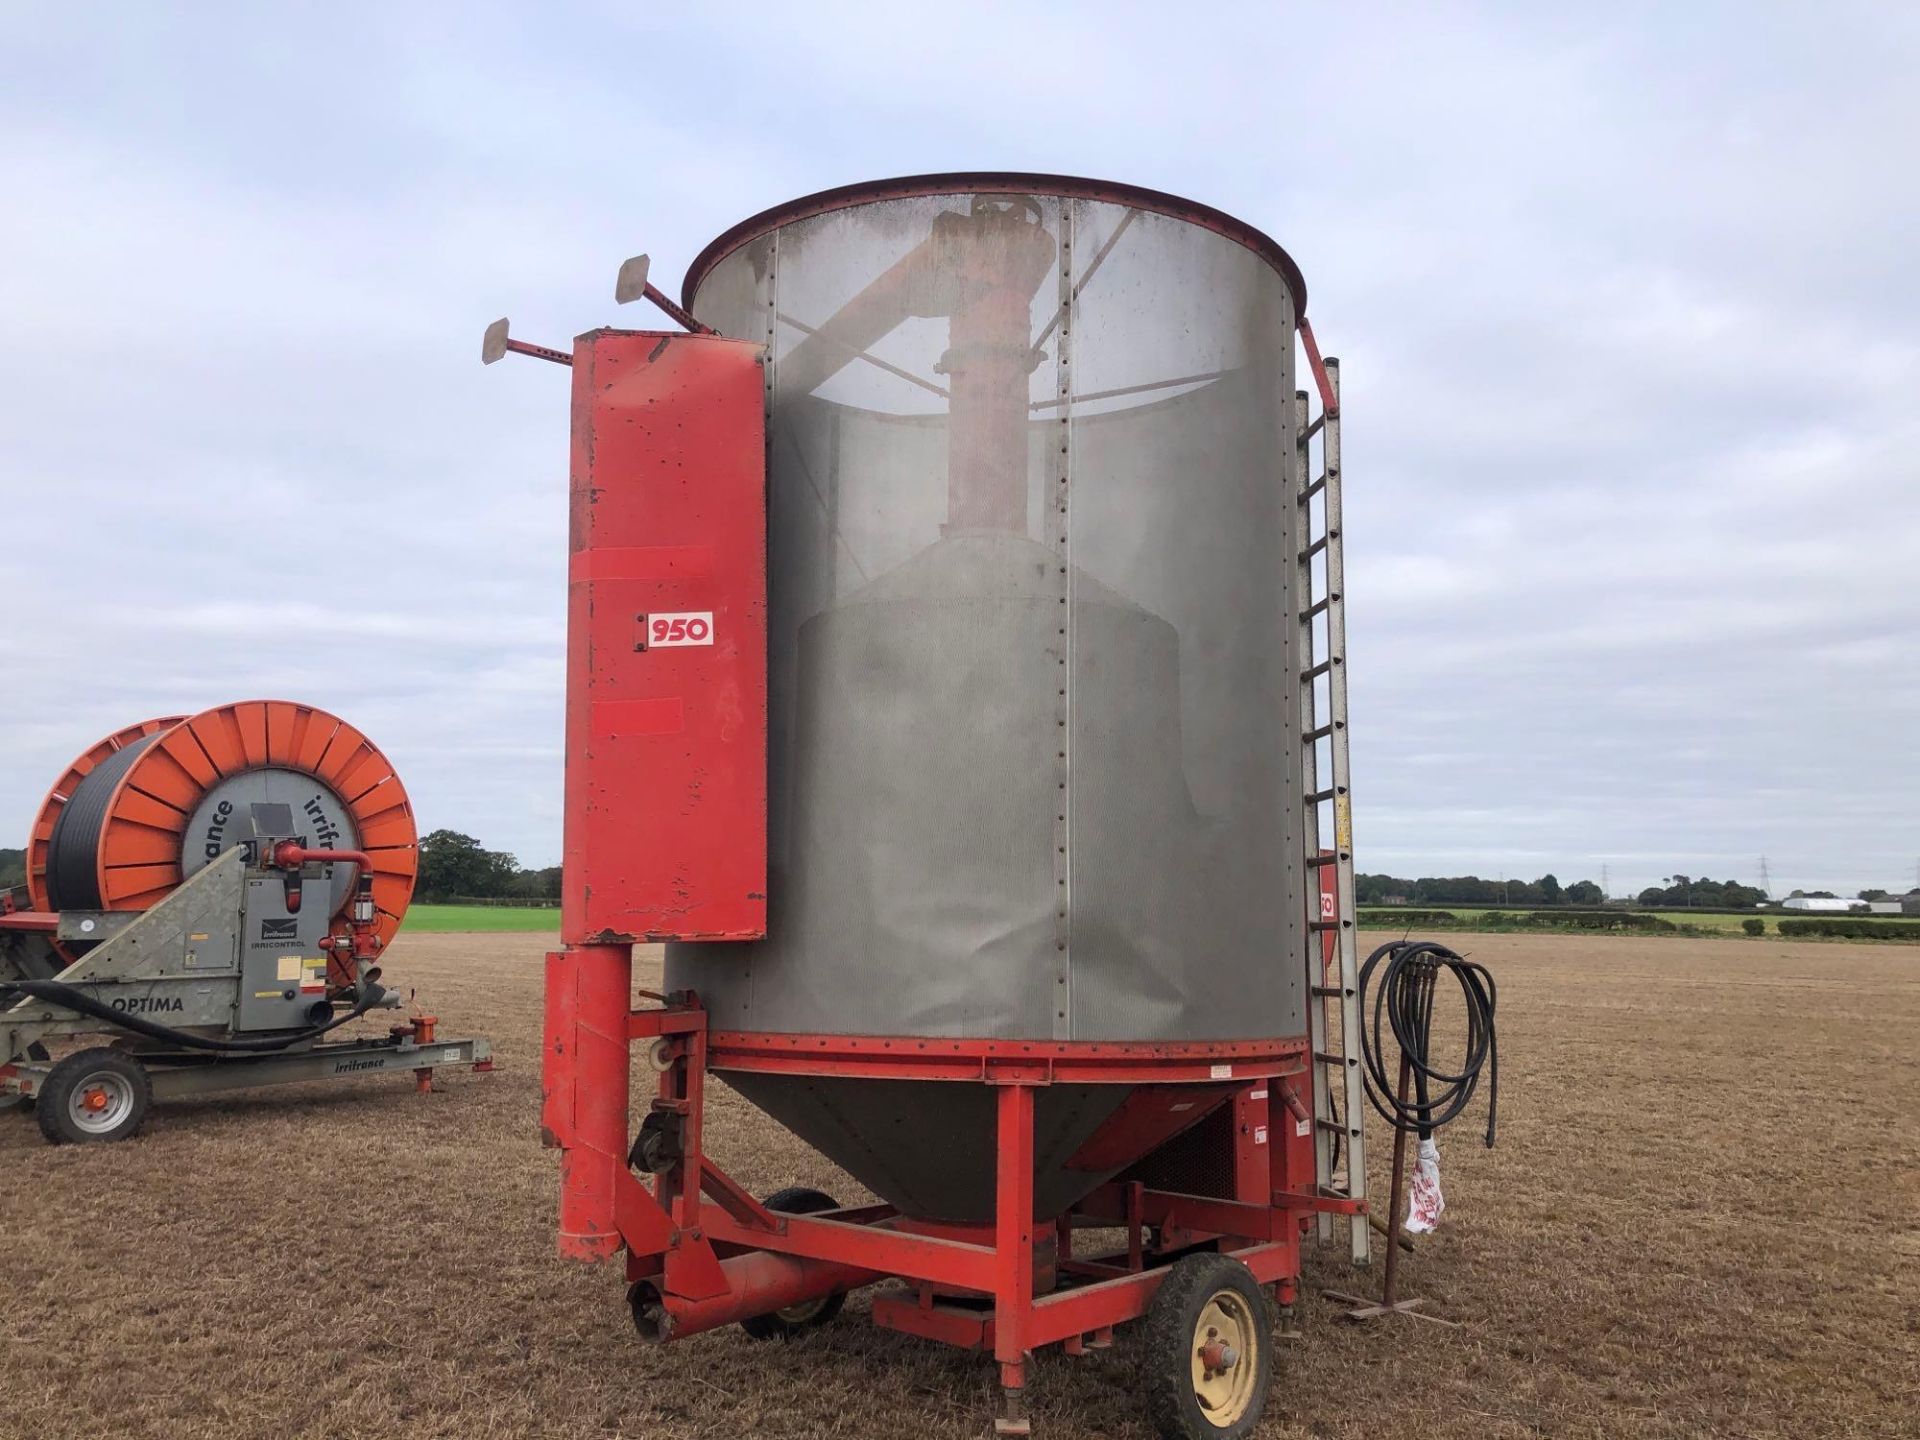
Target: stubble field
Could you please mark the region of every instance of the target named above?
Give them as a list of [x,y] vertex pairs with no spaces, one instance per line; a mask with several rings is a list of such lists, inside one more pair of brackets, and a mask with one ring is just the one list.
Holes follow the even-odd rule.
[[[990,1363],[869,1327],[857,1296],[840,1322],[793,1344],[756,1345],[732,1330],[648,1351],[626,1324],[618,1274],[554,1259],[554,1160],[537,1142],[541,935],[403,935],[389,970],[442,1018],[442,1032],[489,1034],[502,1067],[492,1075],[454,1074],[429,1098],[397,1079],[284,1089],[161,1107],[131,1145],[53,1149],[22,1114],[0,1115],[0,1437],[481,1437],[979,1436],[995,1396]],[[1745,941],[1453,936],[1499,975],[1503,1096],[1499,1146],[1482,1150],[1471,1116],[1443,1138],[1447,1220],[1407,1267],[1408,1285],[1467,1328],[1350,1328],[1318,1299],[1302,1306],[1306,1339],[1283,1346],[1263,1436],[1913,1436],[1920,1428],[1920,960],[1908,949]],[[1055,1440],[1147,1435],[1132,1385],[1137,1354],[1129,1340],[1077,1361],[1046,1351],[1031,1372],[1035,1434]],[[721,1164],[762,1191],[798,1181],[853,1199],[856,1189],[723,1089],[712,1144]],[[1310,1260],[1309,1286],[1373,1286],[1330,1253]],[[1374,1185],[1383,1186],[1387,1147],[1375,1127]]]

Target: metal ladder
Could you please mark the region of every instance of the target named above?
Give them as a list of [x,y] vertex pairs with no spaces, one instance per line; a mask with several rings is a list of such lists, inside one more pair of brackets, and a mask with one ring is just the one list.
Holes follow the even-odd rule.
[[[1310,330],[1302,320],[1301,333],[1319,390],[1320,414],[1314,419],[1309,391],[1296,392],[1295,405],[1297,455],[1295,499],[1300,514],[1291,593],[1297,604],[1304,849],[1309,886],[1306,936],[1309,1027],[1313,1058],[1316,1180],[1324,1193],[1363,1201],[1367,1190],[1363,1132],[1364,1090],[1357,1049],[1360,1026],[1350,792],[1341,493],[1339,361],[1321,361]],[[1356,1215],[1349,1220],[1351,1256],[1356,1265],[1369,1262],[1370,1238],[1367,1218]],[[1333,915],[1325,912],[1321,877],[1329,865],[1335,874]],[[1317,1221],[1320,1239],[1333,1239],[1335,1216],[1323,1212]],[[1322,945],[1331,933],[1335,975],[1328,976]],[[1332,832],[1332,848],[1322,849],[1328,822]],[[1320,473],[1313,466],[1316,438],[1319,442]]]

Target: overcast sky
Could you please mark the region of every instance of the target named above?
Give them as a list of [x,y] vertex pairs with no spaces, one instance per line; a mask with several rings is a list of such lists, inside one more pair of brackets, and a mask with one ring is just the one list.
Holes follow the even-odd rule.
[[944,169],[1035,169],[1126,180],[1208,201],[1269,231],[1301,262],[1322,343],[1344,358],[1356,847],[1363,870],[1609,878],[1618,893],[1677,870],[1753,881],[1764,853],[1776,888],[1915,884],[1920,829],[1920,10],[1910,5],[903,5],[0,5],[0,844],[19,844],[45,786],[86,743],[134,718],[263,695],[312,700],[356,722],[390,753],[413,793],[421,828],[457,827],[534,865],[558,860],[568,377],[555,366],[477,364],[479,330],[499,313],[550,344],[609,320],[616,263],[645,248],[669,290],[706,239],[767,204],[847,181]]

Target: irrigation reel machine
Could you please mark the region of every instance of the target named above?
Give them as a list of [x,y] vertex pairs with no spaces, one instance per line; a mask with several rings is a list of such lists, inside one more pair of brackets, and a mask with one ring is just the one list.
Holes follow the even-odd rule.
[[354,727],[311,705],[252,700],[125,727],[90,747],[55,781],[29,832],[26,885],[0,892],[0,1110],[33,1102],[41,1131],[53,1143],[121,1140],[138,1131],[152,1100],[274,1084],[411,1071],[424,1092],[437,1066],[492,1067],[487,1040],[437,1038],[432,1015],[400,1016],[384,1035],[326,1038],[371,1011],[401,1009],[404,997],[383,982],[383,954],[408,906],[416,873],[415,829],[407,793],[384,755]]

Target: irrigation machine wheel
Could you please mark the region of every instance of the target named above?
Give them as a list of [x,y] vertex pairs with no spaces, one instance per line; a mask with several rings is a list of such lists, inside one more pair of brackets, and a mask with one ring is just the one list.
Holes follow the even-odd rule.
[[1261,1418],[1273,1371],[1272,1315],[1266,1292],[1243,1263],[1215,1252],[1187,1256],[1173,1264],[1147,1312],[1142,1356],[1143,1379],[1148,1411],[1156,1434],[1164,1440],[1238,1440],[1252,1433]]
[[[789,1339],[811,1328],[826,1324],[836,1317],[844,1305],[845,1294],[837,1292],[816,1299],[741,1321],[741,1328],[754,1340]],[[815,1214],[840,1208],[835,1200],[823,1192],[805,1187],[787,1187],[769,1196],[762,1203],[776,1213],[799,1215]]]
[[151,1103],[151,1082],[141,1063],[126,1053],[98,1046],[66,1057],[52,1068],[38,1098],[35,1115],[45,1138],[52,1143],[94,1143],[121,1140],[136,1134]]

